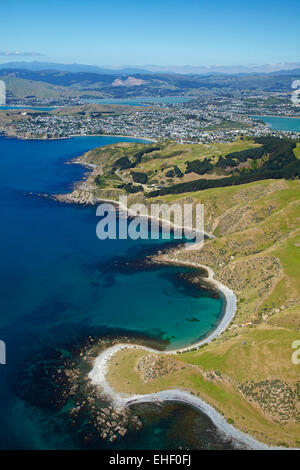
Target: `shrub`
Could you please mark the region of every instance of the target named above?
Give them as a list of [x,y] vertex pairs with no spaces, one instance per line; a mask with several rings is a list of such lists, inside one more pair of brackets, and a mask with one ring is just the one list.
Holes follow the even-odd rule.
[[146,173],[140,172],[133,172],[132,170],[131,174],[133,181],[137,183],[143,184],[147,183],[148,179],[148,177]]

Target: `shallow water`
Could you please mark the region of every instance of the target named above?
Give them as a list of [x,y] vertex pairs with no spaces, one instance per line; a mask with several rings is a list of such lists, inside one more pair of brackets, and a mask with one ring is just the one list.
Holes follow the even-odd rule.
[[279,117],[265,116],[250,116],[253,118],[259,119],[266,123],[270,125],[273,129],[282,131],[299,132],[300,132],[300,118]]
[[[61,361],[72,356],[72,352],[89,334],[99,338],[104,334],[149,337],[164,347],[181,346],[195,341],[210,331],[218,322],[222,314],[222,302],[220,298],[212,298],[209,293],[183,283],[180,277],[182,272],[191,270],[174,267],[150,268],[139,264],[139,260],[160,245],[162,241],[98,240],[95,231],[98,220],[93,207],[84,207],[62,204],[36,194],[69,192],[74,182],[80,179],[86,170],[79,165],[65,165],[66,161],[94,147],[131,139],[107,137],[80,137],[50,141],[21,140],[0,138],[0,209],[1,213],[0,318],[0,338],[7,344],[7,365],[0,367],[0,412],[3,424],[0,433],[0,448],[82,448],[82,442],[77,430],[69,429],[68,421],[56,401],[57,390],[52,394],[53,382],[48,371],[61,366]],[[134,446],[136,434],[137,447],[140,433],[130,435],[127,446]],[[156,423],[146,425],[144,432],[154,427],[161,426]],[[124,267],[130,261],[133,268],[129,273]],[[168,448],[167,437],[164,444]]]

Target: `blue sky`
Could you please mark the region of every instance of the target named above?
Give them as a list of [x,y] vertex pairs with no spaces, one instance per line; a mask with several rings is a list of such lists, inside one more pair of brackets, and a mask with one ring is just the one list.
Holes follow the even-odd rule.
[[[69,63],[73,62],[100,65],[156,64],[161,65],[211,65],[216,64],[227,65],[240,64],[244,65],[300,61],[300,34],[299,30],[300,4],[299,0],[240,0],[204,0],[154,0],[150,1],[124,0],[71,0],[10,0],[1,4],[0,33],[0,51],[11,53],[21,51],[24,55],[0,55],[0,62],[15,60],[43,60]],[[31,52],[42,55],[26,55]]]

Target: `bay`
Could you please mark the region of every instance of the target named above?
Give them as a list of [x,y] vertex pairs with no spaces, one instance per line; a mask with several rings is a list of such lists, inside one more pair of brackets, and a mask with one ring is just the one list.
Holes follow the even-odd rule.
[[252,118],[259,119],[266,123],[270,125],[273,129],[282,131],[299,132],[300,132],[300,118],[281,117],[273,116],[251,116]]
[[[81,179],[86,169],[66,162],[92,148],[122,141],[137,141],[137,139],[110,137],[76,137],[68,139],[46,141],[9,139],[0,137],[0,202],[1,224],[0,238],[1,254],[0,277],[0,337],[7,344],[7,364],[0,367],[0,413],[3,423],[0,433],[0,448],[82,448],[77,430],[69,430],[64,413],[47,407],[47,392],[50,402],[51,377],[46,372],[58,353],[67,355],[84,337],[103,334],[147,337],[164,347],[171,348],[190,344],[209,333],[217,324],[222,314],[222,299],[212,297],[209,293],[181,283],[181,272],[190,272],[189,268],[165,267],[151,269],[140,267],[139,260],[159,247],[162,241],[140,240],[98,240],[96,236],[96,208],[62,204],[42,195],[71,192],[74,182]],[[176,425],[176,414],[171,410],[168,417],[155,418],[147,424],[142,435],[162,426],[162,422]],[[139,447],[140,433],[129,435],[122,445],[129,448]],[[171,445],[166,434],[159,441],[166,448]],[[124,269],[129,262],[133,270]],[[214,426],[205,418],[207,427]],[[194,413],[194,420],[200,414]],[[99,448],[106,448],[102,442]]]

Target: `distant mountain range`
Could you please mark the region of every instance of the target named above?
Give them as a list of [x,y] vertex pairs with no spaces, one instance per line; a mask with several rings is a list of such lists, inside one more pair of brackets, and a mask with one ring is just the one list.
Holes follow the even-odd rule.
[[[61,100],[72,97],[81,99],[110,98],[155,97],[160,96],[181,95],[196,96],[205,91],[213,90],[223,94],[247,90],[256,91],[288,93],[292,91],[292,84],[294,80],[300,79],[300,67],[293,70],[284,70],[269,72],[240,73],[209,72],[198,74],[194,73],[186,74],[171,72],[153,72],[126,68],[117,70],[107,69],[103,73],[101,68],[83,65],[69,65],[40,62],[34,62],[30,63],[18,62],[18,67],[14,67],[15,62],[0,65],[0,79],[4,81],[10,98],[27,99],[34,97]],[[82,67],[86,70],[74,71],[77,67]],[[63,69],[70,66],[72,71]],[[31,69],[33,63],[37,70]]]
[[219,65],[207,66],[192,66],[188,65],[184,66],[159,66],[155,65],[135,66],[114,67],[98,66],[82,64],[64,64],[52,62],[38,61],[13,61],[0,64],[0,69],[23,69],[35,71],[50,70],[54,70],[74,73],[78,73],[82,72],[115,75],[147,74],[160,73],[170,73],[188,75],[226,74],[231,75],[236,74],[240,75],[247,74],[265,74],[270,73],[294,75],[295,71],[299,72],[300,66],[300,62],[277,64],[255,65],[245,66],[241,65],[233,66],[223,66]]
[[10,61],[12,62],[0,63],[0,69],[20,69],[36,71],[51,70],[61,71],[73,73],[78,73],[82,72],[115,75],[128,75],[138,73],[151,74],[152,72],[150,70],[144,69],[141,67],[126,67],[115,69],[116,68],[100,67],[91,65],[79,64],[65,64],[49,62],[39,61],[34,61],[30,62],[24,61]]
[[206,66],[192,66],[188,65],[184,66],[167,66],[163,67],[154,65],[144,66],[144,69],[148,70],[149,72],[156,73],[160,72],[169,73],[171,72],[179,74],[188,74],[199,75],[216,73],[223,74],[249,74],[272,73],[280,71],[284,72],[288,70],[290,71],[300,67],[300,62],[293,62],[295,63],[276,64],[272,65],[268,64],[262,65],[254,65],[248,66],[238,65],[224,66],[220,65]]

